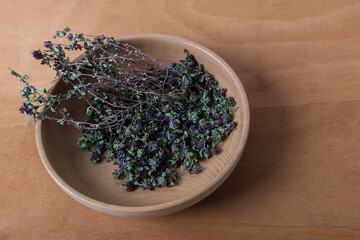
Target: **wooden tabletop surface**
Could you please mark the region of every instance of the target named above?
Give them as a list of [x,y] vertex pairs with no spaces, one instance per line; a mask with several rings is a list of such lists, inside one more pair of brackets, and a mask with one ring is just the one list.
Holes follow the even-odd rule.
[[[283,1],[279,0],[257,1],[73,1],[14,1],[1,0],[0,5],[0,82],[0,149],[0,239],[221,239],[360,239],[360,13],[360,1]],[[150,219],[128,219],[110,216],[92,210],[78,203],[63,192],[49,176],[42,164],[36,149],[33,126],[26,126],[28,120],[18,112],[21,102],[19,95],[20,83],[12,78],[7,67],[11,67],[30,76],[36,86],[48,86],[53,73],[33,59],[29,52],[42,47],[42,42],[50,39],[54,31],[66,25],[84,32],[98,34],[103,33],[117,37],[140,33],[158,33],[180,36],[202,44],[217,53],[235,70],[242,82],[248,95],[251,112],[251,128],[247,146],[240,162],[228,180],[214,193],[196,205],[173,215]]]

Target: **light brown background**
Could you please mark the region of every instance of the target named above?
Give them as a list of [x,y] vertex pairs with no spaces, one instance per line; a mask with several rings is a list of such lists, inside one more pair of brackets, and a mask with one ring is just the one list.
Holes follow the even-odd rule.
[[[0,123],[0,239],[249,239],[360,239],[360,35],[360,1],[208,1],[20,1],[0,0]],[[251,126],[248,144],[240,162],[228,180],[212,195],[198,204],[184,211],[165,217],[150,219],[124,219],[101,214],[85,207],[70,198],[53,182],[42,165],[36,150],[33,126],[26,126],[27,120],[17,112],[21,104],[18,91],[22,85],[10,77],[7,67],[11,67],[22,73],[28,73],[36,86],[47,86],[54,74],[34,61],[29,52],[42,46],[42,42],[49,39],[55,31],[65,25],[88,33],[112,35],[116,37],[139,33],[159,33],[180,36],[197,42],[213,50],[232,66],[240,78],[247,92],[251,109]]]

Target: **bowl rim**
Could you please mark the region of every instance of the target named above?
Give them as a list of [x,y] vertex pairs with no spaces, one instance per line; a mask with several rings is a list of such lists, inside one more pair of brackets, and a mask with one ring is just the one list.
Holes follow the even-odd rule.
[[[157,34],[135,34],[133,35],[129,35],[118,38],[117,40],[128,40],[141,38],[160,39],[166,39],[179,41],[198,49],[204,52],[218,62],[231,76],[240,91],[238,95],[242,100],[244,107],[243,112],[243,129],[241,133],[241,137],[234,155],[237,155],[237,158],[230,162],[212,179],[206,184],[201,187],[196,191],[181,198],[160,204],[145,206],[123,206],[105,203],[94,199],[87,196],[74,189],[61,178],[54,169],[47,157],[43,144],[43,140],[41,132],[42,126],[42,122],[40,119],[35,125],[35,135],[37,148],[42,162],[49,174],[59,187],[60,187],[70,196],[81,203],[93,209],[115,215],[119,215],[119,213],[139,214],[156,212],[167,209],[169,214],[186,208],[200,201],[209,195],[219,187],[228,177],[236,166],[243,153],[248,137],[250,122],[250,111],[247,96],[243,86],[240,80],[232,68],[218,55],[209,49],[199,44],[187,39],[171,35]],[[54,88],[60,79],[60,78],[50,84],[49,91]],[[85,54],[81,54],[77,59],[82,57]]]

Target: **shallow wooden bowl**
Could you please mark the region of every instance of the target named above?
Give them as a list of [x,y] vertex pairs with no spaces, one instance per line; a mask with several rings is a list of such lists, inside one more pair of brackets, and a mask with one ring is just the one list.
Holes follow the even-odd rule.
[[[127,217],[151,217],[169,214],[182,210],[202,200],[218,188],[230,174],[237,164],[243,152],[247,139],[249,127],[249,107],[245,91],[239,79],[231,68],[218,56],[207,48],[185,39],[171,36],[150,34],[123,37],[119,40],[125,41],[141,49],[152,56],[166,63],[175,62],[184,58],[184,48],[188,49],[195,57],[198,62],[204,65],[206,70],[213,74],[220,86],[227,89],[227,96],[233,96],[240,108],[233,114],[238,125],[230,135],[220,146],[221,152],[210,159],[201,161],[201,165],[204,169],[200,174],[189,175],[180,169],[179,174],[182,182],[171,188],[158,188],[152,191],[138,189],[133,192],[126,192],[119,182],[114,180],[111,174],[115,167],[110,163],[93,164],[90,160],[90,155],[76,145],[76,140],[80,135],[79,131],[69,126],[62,126],[54,121],[39,121],[36,126],[36,143],[42,161],[46,169],[57,184],[69,195],[81,203],[95,210],[112,215]],[[86,105],[79,103],[71,103],[66,106],[73,114],[80,116],[84,111]],[[57,81],[49,88],[54,92],[62,92],[66,87],[62,81]]]

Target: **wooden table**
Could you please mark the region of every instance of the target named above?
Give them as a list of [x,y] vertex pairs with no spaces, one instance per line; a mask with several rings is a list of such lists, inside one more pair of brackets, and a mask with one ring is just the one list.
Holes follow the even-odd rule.
[[[278,0],[258,1],[16,1],[1,0],[0,5],[1,66],[0,73],[1,166],[0,171],[0,239],[219,239],[360,239],[360,1],[282,1]],[[19,96],[20,83],[9,76],[8,66],[29,75],[36,86],[47,86],[54,74],[34,61],[28,52],[42,47],[42,42],[50,39],[54,31],[66,25],[85,32],[98,34],[103,33],[117,37],[137,33],[159,33],[180,36],[197,42],[213,50],[232,66],[240,78],[247,92],[251,109],[251,126],[248,144],[240,163],[226,182],[211,196],[189,209],[169,216],[151,219],[125,219],[102,214],[87,208],[70,198],[52,180],[41,163],[36,149],[33,126],[25,126],[28,120],[17,111],[21,103]]]

